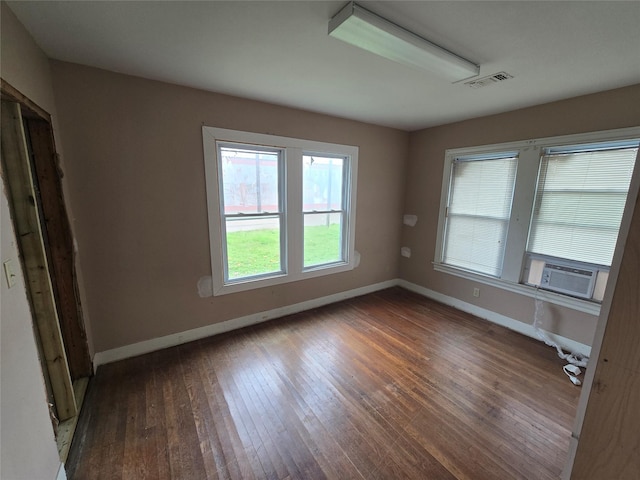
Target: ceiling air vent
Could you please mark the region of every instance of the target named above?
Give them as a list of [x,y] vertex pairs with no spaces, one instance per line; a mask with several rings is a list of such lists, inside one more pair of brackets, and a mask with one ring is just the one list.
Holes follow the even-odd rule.
[[502,82],[513,78],[513,76],[503,71],[491,75],[465,82],[464,83],[472,88],[476,89],[492,85],[496,83]]

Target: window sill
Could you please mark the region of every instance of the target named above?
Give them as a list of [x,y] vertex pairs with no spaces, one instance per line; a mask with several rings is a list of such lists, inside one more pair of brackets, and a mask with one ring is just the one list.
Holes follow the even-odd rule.
[[213,292],[213,296],[235,293],[294,282],[322,276],[336,274],[352,270],[356,267],[352,260],[351,262],[338,262],[326,265],[315,266],[297,273],[277,273],[271,276],[241,279],[223,284],[222,278],[214,278]]
[[572,297],[525,285],[470,272],[439,263],[433,262],[434,270],[491,286],[522,295],[543,300],[547,302],[596,316],[600,314],[601,305],[597,303]]

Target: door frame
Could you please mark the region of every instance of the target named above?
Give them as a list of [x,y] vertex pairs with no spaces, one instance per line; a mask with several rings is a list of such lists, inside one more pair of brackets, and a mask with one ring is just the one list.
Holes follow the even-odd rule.
[[84,324],[75,271],[75,259],[72,234],[66,211],[61,184],[61,172],[59,168],[50,115],[1,78],[2,114],[2,172],[24,273],[27,293],[31,306],[35,329],[41,350],[44,373],[54,401],[57,420],[64,421],[77,417],[80,400],[74,392],[74,382],[90,376],[93,371]]

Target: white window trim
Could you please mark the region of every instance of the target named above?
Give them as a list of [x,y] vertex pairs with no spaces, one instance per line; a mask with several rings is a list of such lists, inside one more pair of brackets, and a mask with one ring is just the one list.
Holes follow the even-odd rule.
[[[244,291],[352,270],[356,266],[355,241],[358,147],[352,146],[263,134],[202,126],[211,261],[213,293],[214,296]],[[263,277],[236,281],[225,284],[224,277],[223,252],[224,244],[220,206],[220,198],[217,155],[217,141],[278,148],[284,150],[284,161],[286,162],[284,211],[286,228],[285,248],[286,256],[284,260],[285,272]],[[346,236],[345,261],[308,268],[303,268],[303,230],[304,220],[302,210],[302,160],[303,152],[320,152],[349,158],[348,174],[345,180],[346,210],[349,216],[348,229],[342,233]]]
[[[522,141],[445,150],[445,156],[435,252],[433,266],[435,270],[531,297],[536,297],[552,303],[594,315],[599,315],[601,304],[543,290],[519,283],[523,269],[531,215],[535,194],[538,171],[541,154],[546,148],[640,138],[640,126],[613,130],[526,140]],[[458,157],[505,152],[506,151],[518,151],[519,155],[512,209],[503,264],[503,272],[501,278],[487,276],[442,263],[444,231],[453,160]],[[629,191],[629,198],[635,198],[640,180],[640,166],[637,161]],[[624,220],[620,228],[620,235],[627,236]]]

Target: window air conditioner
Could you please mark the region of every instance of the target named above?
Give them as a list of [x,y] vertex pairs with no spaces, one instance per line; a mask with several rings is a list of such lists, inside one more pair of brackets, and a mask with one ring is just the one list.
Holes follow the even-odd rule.
[[602,303],[609,275],[609,268],[604,266],[554,258],[535,254],[528,254],[523,275],[523,283],[559,293]]
[[593,268],[593,270],[582,267],[550,263],[546,262],[543,269],[539,287],[549,290],[574,296],[587,299],[592,298],[598,270]]

